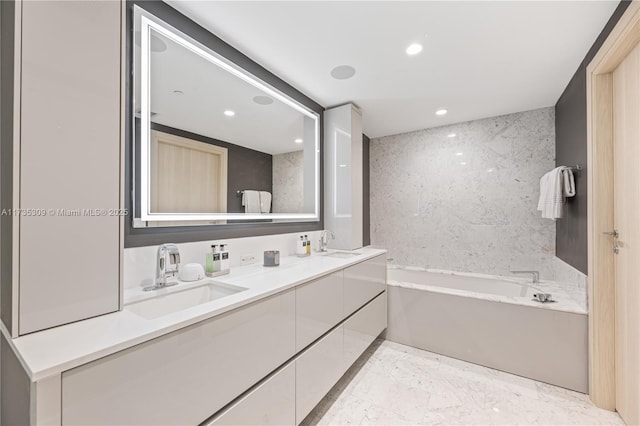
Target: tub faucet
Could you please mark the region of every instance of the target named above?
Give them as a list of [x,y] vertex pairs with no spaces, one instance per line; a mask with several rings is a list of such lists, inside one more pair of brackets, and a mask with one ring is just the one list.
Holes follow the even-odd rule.
[[168,282],[169,279],[174,277],[178,274],[180,262],[180,256],[178,247],[174,244],[163,244],[158,247],[157,254],[155,281],[153,286],[145,287],[143,290],[147,291],[160,289],[169,286],[177,285],[177,282]]
[[511,273],[516,274],[524,274],[522,273],[532,274],[532,283],[536,284],[540,282],[539,279],[539,271],[525,270],[512,270]]
[[328,230],[323,230],[320,237],[319,242],[319,251],[322,252],[327,252],[328,250],[327,246],[328,246],[329,241],[328,236],[331,235],[332,240],[335,240],[335,235],[332,231]]

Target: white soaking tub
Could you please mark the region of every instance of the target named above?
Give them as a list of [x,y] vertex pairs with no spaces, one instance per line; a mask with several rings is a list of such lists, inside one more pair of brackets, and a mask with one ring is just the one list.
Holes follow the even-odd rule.
[[[586,393],[588,389],[587,353],[588,322],[586,306],[571,298],[559,283],[544,281],[536,285],[526,279],[423,269],[397,266],[388,266],[388,326],[385,339],[411,346]],[[543,304],[533,300],[533,294],[538,292],[551,293],[556,302]]]

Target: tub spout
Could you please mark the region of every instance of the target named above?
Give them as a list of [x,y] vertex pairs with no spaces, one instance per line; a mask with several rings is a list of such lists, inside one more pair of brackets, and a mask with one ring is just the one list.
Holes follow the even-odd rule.
[[524,273],[533,275],[532,276],[532,283],[539,283],[539,271],[527,270],[512,270],[511,273],[516,274],[524,274]]

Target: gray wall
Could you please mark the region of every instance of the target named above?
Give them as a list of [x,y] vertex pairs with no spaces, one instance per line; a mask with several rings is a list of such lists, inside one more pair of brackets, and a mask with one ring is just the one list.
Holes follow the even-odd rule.
[[[371,170],[371,241],[373,246],[386,248],[396,264],[457,271],[510,275],[510,269],[539,269],[545,278],[553,278],[555,222],[542,218],[537,209],[540,177],[554,166],[554,108],[549,107],[536,110],[380,138],[371,140],[370,152]],[[446,136],[451,133],[457,134],[453,139]]]
[[[0,209],[5,210],[11,210],[13,206],[13,169],[12,165],[13,157],[13,99],[14,79],[13,73],[14,37],[14,23],[15,1],[0,1],[0,140]],[[12,331],[12,270],[13,242],[12,238],[13,216],[2,214],[0,218],[0,277],[0,313],[2,321],[10,332]]]
[[363,133],[363,221],[362,219],[363,227],[363,246],[371,245],[370,226],[370,138]]
[[593,45],[556,104],[555,108],[556,116],[556,166],[564,165],[571,166],[579,164],[586,169],[576,176],[576,195],[573,199],[569,199],[565,209],[565,217],[556,222],[556,250],[557,256],[583,273],[587,274],[587,163],[587,123],[586,100],[586,68],[626,9],[630,2],[622,1]]

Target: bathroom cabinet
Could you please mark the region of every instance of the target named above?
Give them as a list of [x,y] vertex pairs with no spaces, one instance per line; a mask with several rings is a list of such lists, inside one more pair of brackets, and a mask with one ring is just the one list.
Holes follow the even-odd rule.
[[[372,342],[386,327],[386,269],[380,266],[386,261],[383,254],[295,285],[281,292],[63,372],[58,382],[62,425],[158,424],[299,424]],[[345,312],[344,306],[346,287],[350,287],[353,311]]]
[[322,399],[347,370],[386,327],[386,293],[382,293],[356,313],[301,354],[296,360],[296,424],[300,423]]
[[296,351],[300,351],[338,323],[344,318],[343,305],[343,271],[339,271],[332,274],[299,286],[295,289],[296,299]]
[[387,293],[385,292],[379,295],[355,314],[345,321],[344,326],[344,370],[346,371],[375,339],[387,325]]
[[363,246],[363,145],[362,116],[360,109],[352,104],[346,104],[325,110],[324,115],[324,172],[324,225],[326,229],[332,229],[335,233],[335,239],[329,242],[329,248],[352,250]]
[[12,214],[3,213],[3,245],[2,320],[13,337],[116,311],[119,307],[122,205],[121,182],[121,40],[122,2],[16,1],[2,11],[13,14],[13,32],[2,34],[13,39],[13,58],[2,57],[14,63],[3,67],[3,72],[12,71],[13,87],[13,122],[3,122],[3,126],[13,126],[13,137],[3,140],[3,179],[7,198],[3,198],[3,209],[11,209]]
[[296,370],[296,424],[300,423],[340,378],[344,372],[343,345],[344,327],[341,325],[329,333],[299,356],[295,362]]
[[62,418],[65,425],[199,424],[267,375],[295,354],[295,303],[294,290],[286,292],[142,344],[64,373],[62,377]]
[[345,315],[349,315],[364,304],[366,301],[370,300],[386,288],[386,258],[383,256],[379,256],[364,262],[362,262],[344,269],[344,311]]
[[296,421],[296,401],[295,396],[296,376],[295,364],[290,363],[267,379],[233,404],[210,422],[205,423],[205,426],[253,426],[257,425],[272,426],[293,425]]

